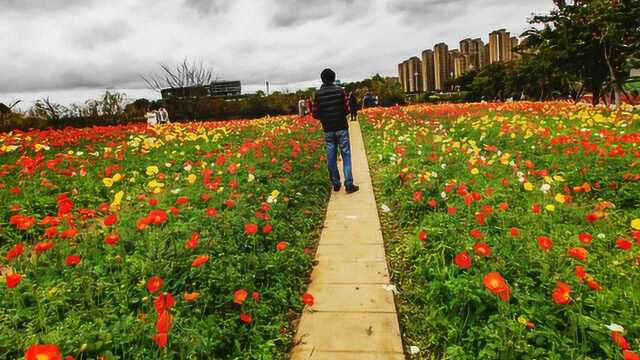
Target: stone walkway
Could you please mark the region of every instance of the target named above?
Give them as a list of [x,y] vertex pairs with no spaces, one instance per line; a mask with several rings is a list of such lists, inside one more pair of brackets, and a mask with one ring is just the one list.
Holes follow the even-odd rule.
[[302,314],[295,340],[298,344],[292,351],[292,360],[303,360],[348,359],[353,360],[404,359],[403,349],[393,295],[384,286],[389,284],[389,279],[381,230],[364,146],[359,124],[350,121],[351,147],[355,182],[361,187],[358,193],[348,195],[343,191],[332,194],[316,257],[318,265],[314,268],[308,290],[315,298],[314,306]]

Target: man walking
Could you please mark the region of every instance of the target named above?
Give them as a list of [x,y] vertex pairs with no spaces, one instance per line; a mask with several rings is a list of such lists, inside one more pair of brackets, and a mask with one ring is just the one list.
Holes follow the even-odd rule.
[[334,84],[336,77],[335,72],[330,69],[324,69],[321,74],[321,78],[323,83],[320,89],[316,93],[313,105],[313,117],[320,120],[323,128],[325,145],[327,156],[327,162],[330,178],[335,192],[339,191],[341,187],[340,176],[337,165],[338,148],[339,147],[343,162],[343,170],[345,179],[344,183],[346,192],[350,194],[359,190],[358,186],[354,185],[352,174],[350,144],[347,119],[347,116],[350,112],[349,101],[345,92],[342,88]]

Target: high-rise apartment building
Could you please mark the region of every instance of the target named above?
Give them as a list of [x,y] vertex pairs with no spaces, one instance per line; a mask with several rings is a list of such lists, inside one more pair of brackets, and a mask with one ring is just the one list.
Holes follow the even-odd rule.
[[402,62],[398,64],[398,78],[403,90],[404,91],[406,92],[405,84],[404,71],[404,62]]
[[450,70],[449,67],[449,52],[447,44],[443,43],[439,43],[434,46],[434,80],[435,90],[444,90],[444,83],[449,77]]
[[421,60],[417,57],[413,57],[408,60],[409,73],[410,77],[409,82],[409,92],[413,93],[422,91],[422,77],[421,70],[422,72]]
[[469,57],[470,55],[469,63],[468,65],[470,69],[478,70],[482,68],[486,65],[484,50],[484,42],[479,38],[471,40]]
[[503,62],[507,62],[512,60],[512,40],[509,33],[505,29],[501,29],[491,32],[489,36],[490,63]]
[[455,49],[449,51],[449,56],[448,58],[449,62],[448,75],[448,79],[452,79],[455,78],[454,73],[455,63],[455,59],[460,56],[460,54],[459,50]]
[[454,59],[454,65],[453,70],[454,74],[453,79],[457,78],[465,74],[468,70],[468,60],[471,58],[467,55],[459,54]]
[[435,90],[435,83],[434,60],[434,52],[431,50],[424,50],[422,53],[422,59],[421,63],[422,69],[422,77],[423,83],[422,87],[423,91],[430,92]]

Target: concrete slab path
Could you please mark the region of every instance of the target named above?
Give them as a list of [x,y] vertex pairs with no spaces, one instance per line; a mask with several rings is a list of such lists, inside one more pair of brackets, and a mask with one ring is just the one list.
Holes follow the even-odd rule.
[[390,282],[387,266],[381,229],[361,131],[358,123],[350,122],[350,131],[354,180],[360,187],[360,191],[349,196],[343,190],[338,193],[333,192],[328,207],[327,214],[316,256],[318,264],[313,270],[308,290],[315,298],[314,306],[302,314],[295,340],[298,345],[292,351],[292,360],[316,360],[333,359],[366,360],[405,359],[393,295],[385,286]]

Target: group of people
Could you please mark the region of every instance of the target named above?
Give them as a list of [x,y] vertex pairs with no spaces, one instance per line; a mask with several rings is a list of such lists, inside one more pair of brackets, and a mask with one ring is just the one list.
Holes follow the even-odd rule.
[[164,107],[160,107],[160,108],[156,110],[152,110],[148,109],[145,114],[145,118],[147,122],[147,124],[153,126],[153,125],[169,123],[169,115],[167,111]]

